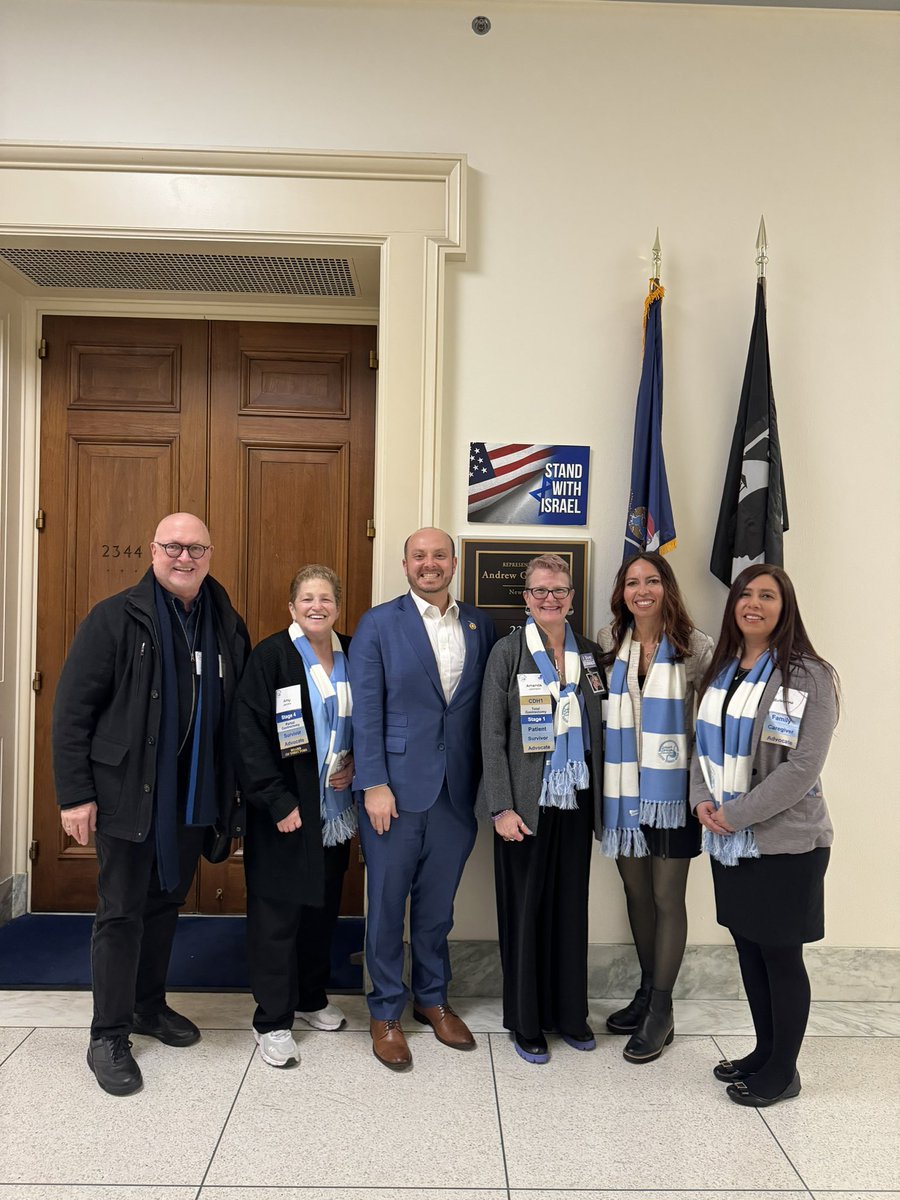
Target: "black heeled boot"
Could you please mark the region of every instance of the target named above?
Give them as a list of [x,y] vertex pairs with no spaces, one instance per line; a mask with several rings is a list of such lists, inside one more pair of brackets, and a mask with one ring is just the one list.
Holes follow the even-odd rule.
[[630,1034],[635,1032],[646,1010],[650,996],[652,981],[652,975],[642,973],[641,984],[630,1003],[624,1008],[609,1015],[606,1021],[607,1030],[616,1034]]
[[648,1006],[635,1032],[627,1043],[623,1051],[623,1056],[630,1062],[639,1063],[652,1062],[660,1056],[665,1046],[671,1043],[674,1037],[674,1021],[671,991],[664,991],[655,988],[651,990]]

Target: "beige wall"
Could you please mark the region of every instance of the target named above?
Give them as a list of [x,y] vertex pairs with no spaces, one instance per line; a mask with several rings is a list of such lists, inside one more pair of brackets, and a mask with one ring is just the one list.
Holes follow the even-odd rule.
[[[96,0],[5,0],[0,11],[0,139],[467,153],[469,162],[468,259],[446,266],[443,422],[437,513],[448,529],[465,534],[465,444],[523,436],[594,445],[589,534],[594,544],[594,624],[603,619],[610,576],[620,552],[649,249],[657,224],[662,238],[666,356],[666,450],[680,545],[672,560],[700,624],[715,632],[724,594],[706,566],[752,318],[755,233],[763,210],[770,236],[769,328],[791,518],[785,553],[812,637],[844,676],[845,713],[825,779],[838,837],[830,876],[828,941],[834,945],[897,945],[899,812],[888,770],[900,709],[894,612],[900,569],[881,547],[896,520],[900,301],[897,297],[900,37],[895,14],[612,3],[490,4],[493,32],[480,39],[468,27],[474,11],[458,4],[264,5]],[[484,837],[466,873],[456,935],[493,937],[488,837]],[[612,864],[597,861],[592,905],[594,941],[626,939],[620,892]],[[690,884],[692,942],[725,940],[711,917],[707,866],[697,863]],[[10,821],[4,794],[0,838]],[[400,547],[378,548],[390,561]]]

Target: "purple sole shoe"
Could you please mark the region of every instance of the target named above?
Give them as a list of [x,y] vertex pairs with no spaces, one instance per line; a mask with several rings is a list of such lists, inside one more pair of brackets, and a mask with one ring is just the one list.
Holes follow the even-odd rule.
[[593,1051],[596,1047],[596,1038],[592,1035],[588,1038],[582,1038],[580,1039],[562,1032],[561,1036],[565,1043],[574,1049],[580,1051]]
[[514,1050],[521,1058],[527,1062],[538,1065],[547,1063],[551,1057],[545,1043],[542,1049],[538,1043],[531,1042],[526,1039],[520,1039],[519,1035],[513,1034]]

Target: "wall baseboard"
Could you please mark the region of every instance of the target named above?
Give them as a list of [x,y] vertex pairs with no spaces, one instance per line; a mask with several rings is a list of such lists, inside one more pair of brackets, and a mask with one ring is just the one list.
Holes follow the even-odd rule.
[[[877,947],[830,947],[811,944],[804,950],[814,1000],[849,1001],[900,1001],[900,949]],[[708,999],[738,999],[744,996],[736,954],[731,945],[688,945],[674,993],[675,998]],[[450,941],[450,954],[453,977],[451,992],[457,996],[497,996],[502,994],[502,975],[497,941]],[[591,998],[629,998],[639,983],[639,968],[632,944],[596,944],[588,946],[588,993]]]
[[26,912],[27,878],[25,874],[11,876],[0,882],[0,926]]

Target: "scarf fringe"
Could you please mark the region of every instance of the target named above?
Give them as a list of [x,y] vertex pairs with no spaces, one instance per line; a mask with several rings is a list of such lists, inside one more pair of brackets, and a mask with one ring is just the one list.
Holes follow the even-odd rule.
[[715,834],[704,827],[702,841],[702,849],[723,866],[737,866],[741,859],[761,858],[761,854],[751,827],[725,835]]
[[575,810],[579,807],[575,791],[588,789],[589,783],[589,773],[585,761],[576,762],[568,761],[564,768],[551,770],[543,782],[539,803],[540,807],[554,807],[564,810]]
[[644,835],[639,828],[617,828],[612,827],[604,829],[601,841],[601,853],[608,858],[626,857],[644,857],[649,855],[649,849]]
[[664,802],[657,802],[641,799],[640,808],[639,822],[650,827],[665,829],[672,829],[684,827],[685,822],[686,807],[683,800]]
[[355,836],[357,832],[357,814],[355,805],[352,805],[333,818],[325,820],[323,815],[322,835],[323,845],[327,848],[342,844]]

